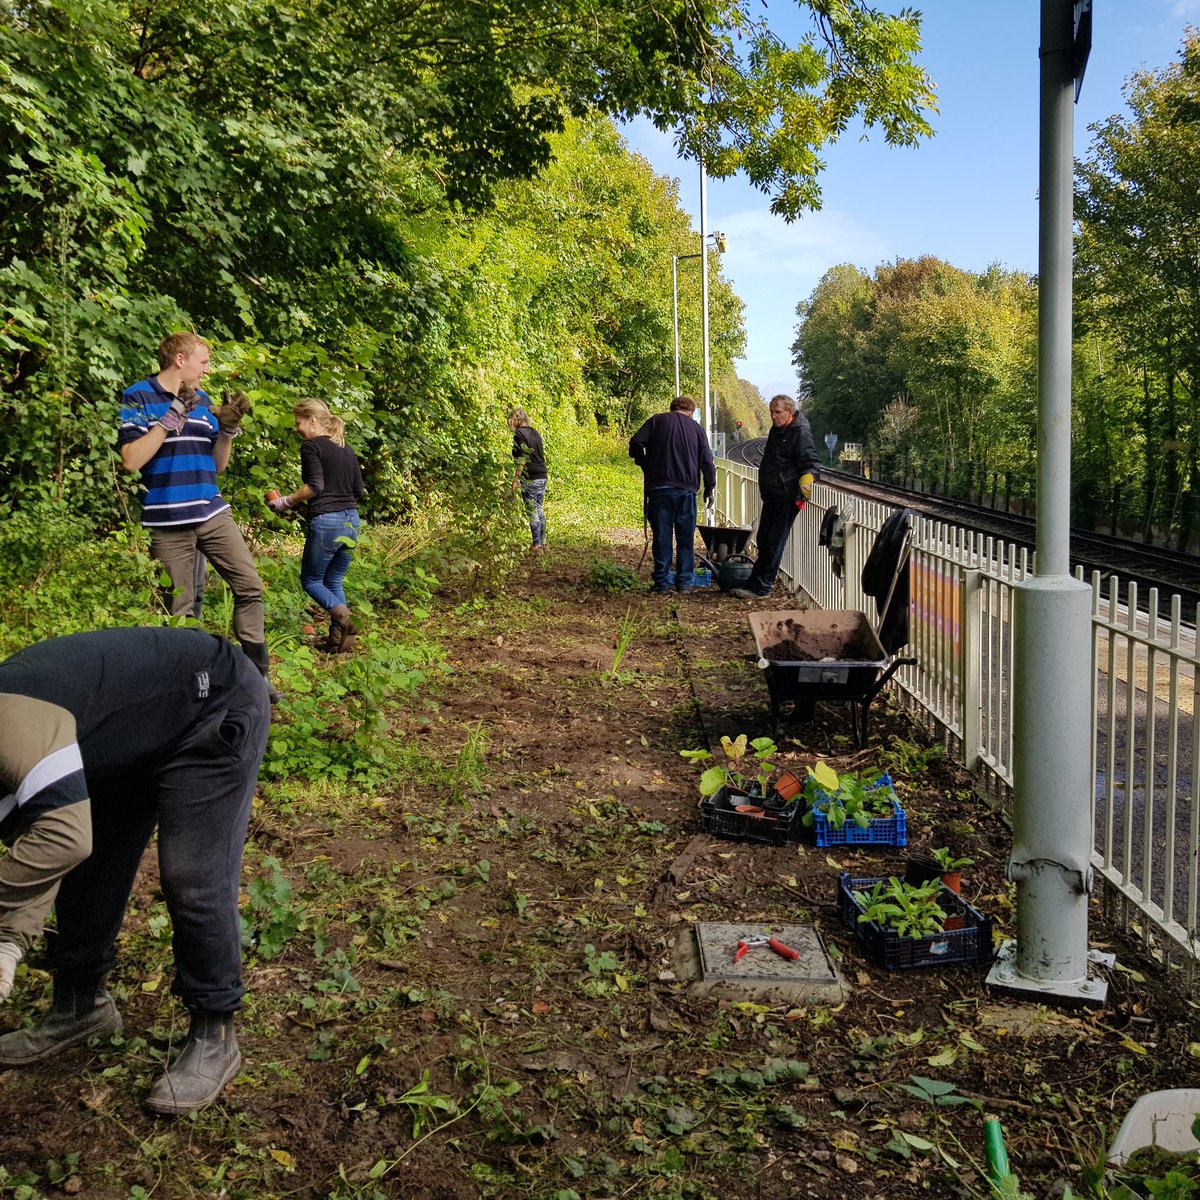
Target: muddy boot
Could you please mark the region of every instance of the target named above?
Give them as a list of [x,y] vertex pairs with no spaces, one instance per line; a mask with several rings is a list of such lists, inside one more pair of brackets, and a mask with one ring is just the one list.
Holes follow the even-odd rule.
[[352,620],[348,607],[344,604],[338,604],[331,611],[331,620],[338,625],[340,630],[340,642],[336,653],[350,653],[354,650],[359,630]]
[[259,671],[267,683],[270,703],[275,706],[283,696],[272,685],[269,676],[269,658],[266,643],[254,643],[242,641],[241,646],[242,651]]
[[86,1042],[93,1037],[109,1035],[121,1031],[123,1025],[121,1017],[112,999],[98,982],[83,984],[55,980],[52,1007],[40,1024],[31,1029],[17,1030],[0,1037],[0,1067],[14,1067],[38,1063],[72,1047]]
[[339,622],[337,618],[331,615],[329,631],[326,639],[316,644],[318,649],[325,652],[335,654],[340,652],[343,639],[343,627]]
[[220,1014],[198,1012],[192,1014],[189,1034],[178,1056],[152,1088],[145,1102],[148,1109],[157,1113],[172,1115],[183,1115],[200,1109],[215,1101],[240,1068],[241,1057],[234,1029],[234,1013]]

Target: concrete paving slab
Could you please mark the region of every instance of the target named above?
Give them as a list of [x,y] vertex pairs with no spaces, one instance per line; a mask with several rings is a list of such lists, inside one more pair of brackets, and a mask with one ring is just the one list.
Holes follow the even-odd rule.
[[[688,994],[695,998],[707,997],[799,1006],[812,1004],[835,1005],[846,999],[849,990],[829,958],[819,931],[813,926],[762,923],[739,924],[706,922],[682,930],[675,941],[674,954],[675,977],[688,983]],[[790,961],[765,946],[754,947],[736,963],[733,956],[740,938],[769,934],[800,953],[797,961]]]

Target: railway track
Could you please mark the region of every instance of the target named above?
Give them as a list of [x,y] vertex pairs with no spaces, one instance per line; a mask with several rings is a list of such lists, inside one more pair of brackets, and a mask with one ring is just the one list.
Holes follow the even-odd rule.
[[[1193,622],[1200,600],[1200,557],[1084,530],[1072,529],[1070,537],[1070,556],[1072,567],[1083,567],[1087,576],[1097,570],[1105,581],[1117,576],[1123,589],[1127,582],[1137,582],[1142,607],[1148,603],[1146,592],[1155,587],[1159,592],[1159,612],[1169,617],[1171,594],[1180,595],[1184,621]],[[1033,549],[1036,542],[1036,524],[1033,518],[876,482],[830,468],[822,468],[822,477],[843,491],[885,504],[907,507],[935,520]],[[728,458],[743,465],[758,467],[766,438],[744,441],[730,448]]]

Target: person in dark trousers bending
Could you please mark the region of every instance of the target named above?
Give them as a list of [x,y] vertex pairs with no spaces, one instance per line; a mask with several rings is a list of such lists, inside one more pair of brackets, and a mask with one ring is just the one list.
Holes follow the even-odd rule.
[[519,492],[527,512],[532,540],[532,550],[539,553],[546,551],[546,523],[544,503],[548,477],[543,441],[539,433],[531,426],[528,416],[523,408],[517,407],[510,411],[507,422],[514,435],[512,452],[516,465],[512,487],[514,492]]
[[196,557],[201,553],[228,584],[233,594],[233,630],[246,654],[266,678],[269,667],[265,633],[262,583],[243,537],[217,487],[216,476],[225,470],[250,402],[240,391],[214,412],[199,384],[209,371],[210,353],[203,339],[190,332],[175,332],[163,340],[158,349],[159,372],[127,388],[122,397],[118,447],[125,469],[139,473],[146,490],[141,523],[150,531],[151,548],[172,581],[171,614],[188,615],[195,613]]
[[686,592],[693,583],[695,567],[694,541],[697,522],[697,493],[702,481],[706,506],[715,495],[716,477],[714,460],[704,429],[693,418],[697,402],[687,395],[674,397],[667,412],[650,417],[629,440],[629,454],[643,470],[646,515],[652,532],[653,573],[651,591],[668,592],[668,581],[674,560],[674,587],[679,592]]
[[351,653],[360,632],[351,615],[343,587],[359,537],[360,519],[357,507],[364,494],[363,477],[354,451],[346,444],[344,423],[319,399],[307,398],[293,405],[295,428],[302,439],[301,456],[302,485],[296,492],[269,500],[270,509],[280,514],[306,503],[309,517],[300,573],[301,588],[331,615],[328,638],[318,647],[332,653]]
[[753,569],[744,587],[731,589],[729,594],[740,599],[751,599],[768,595],[774,585],[795,517],[808,500],[819,462],[808,420],[798,411],[795,399],[783,394],[772,397],[769,407],[772,424],[758,471],[758,479],[762,506],[756,537],[757,552]]
[[103,983],[116,961],[116,942],[142,855],[157,827],[160,882],[173,927],[174,990],[191,1014],[190,1030],[180,1052],[148,1094],[147,1107],[162,1114],[186,1114],[213,1102],[238,1071],[241,1060],[233,1023],[243,997],[238,896],[248,818],[271,719],[267,684],[251,662],[224,639],[193,628],[120,628],[58,637],[29,646],[0,663],[0,836],[10,848],[0,860],[0,1001],[9,999],[18,962],[40,934],[51,905],[57,906],[57,935],[48,951],[53,979],[53,1006],[39,1025],[0,1035],[0,1068],[31,1066],[95,1037],[120,1031],[123,1021]]

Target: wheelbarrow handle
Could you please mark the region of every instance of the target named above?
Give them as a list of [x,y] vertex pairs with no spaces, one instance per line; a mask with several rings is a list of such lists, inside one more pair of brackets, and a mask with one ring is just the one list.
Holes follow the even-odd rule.
[[891,663],[870,689],[864,699],[868,703],[874,699],[901,666],[916,665],[919,660],[915,657],[903,657],[894,659]]

